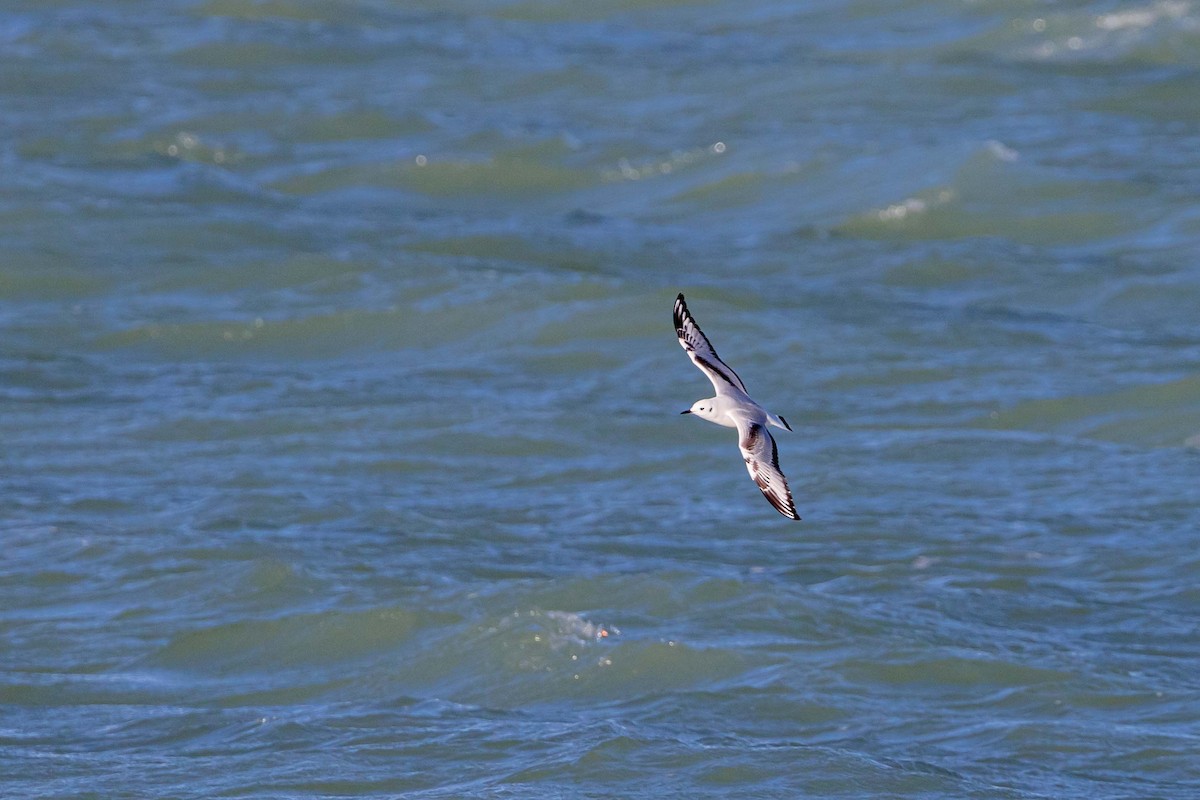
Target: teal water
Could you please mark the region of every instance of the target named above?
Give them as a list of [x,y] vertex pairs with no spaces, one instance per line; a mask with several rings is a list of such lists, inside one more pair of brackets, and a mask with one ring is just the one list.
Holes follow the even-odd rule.
[[[16,0],[0,9],[0,782],[0,796],[30,798],[1182,798],[1200,796],[1200,205],[1200,5],[1186,0],[1123,2],[511,2]],[[711,389],[675,343],[670,307],[677,291],[755,396],[794,425],[777,440],[803,522],[784,521],[750,483],[730,432],[677,414]]]

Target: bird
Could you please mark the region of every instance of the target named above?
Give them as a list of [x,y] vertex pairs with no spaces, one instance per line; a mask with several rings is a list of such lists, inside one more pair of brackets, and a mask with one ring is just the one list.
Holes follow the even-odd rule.
[[788,483],[779,466],[776,442],[768,430],[770,425],[792,431],[791,427],[783,417],[769,412],[750,397],[741,379],[719,356],[689,311],[683,293],[679,293],[674,303],[673,318],[679,342],[691,360],[712,383],[717,394],[713,397],[699,400],[680,414],[691,414],[721,426],[738,428],[740,450],[750,476],[768,501],[782,516],[800,521]]

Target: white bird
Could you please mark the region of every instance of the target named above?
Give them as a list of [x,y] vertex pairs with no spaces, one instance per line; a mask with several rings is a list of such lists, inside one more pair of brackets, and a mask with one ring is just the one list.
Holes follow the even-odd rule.
[[739,446],[749,474],[771,505],[783,516],[796,520],[800,519],[785,477],[779,468],[776,442],[766,428],[770,425],[792,431],[785,418],[769,413],[749,396],[743,383],[736,373],[723,362],[688,310],[684,296],[681,292],[675,300],[673,316],[679,342],[692,361],[712,382],[717,396],[697,401],[681,414],[692,414],[719,425],[738,428]]

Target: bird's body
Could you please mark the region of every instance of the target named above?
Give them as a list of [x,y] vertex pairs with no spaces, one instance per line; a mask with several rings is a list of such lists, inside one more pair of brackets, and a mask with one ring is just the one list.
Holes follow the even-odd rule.
[[693,362],[711,381],[716,392],[714,397],[697,401],[685,412],[722,426],[737,428],[739,435],[739,446],[749,474],[774,508],[785,517],[800,519],[785,477],[779,467],[776,443],[767,429],[771,425],[791,431],[785,419],[767,411],[749,396],[741,379],[720,358],[689,312],[683,294],[678,294],[674,307],[674,321],[680,344]]

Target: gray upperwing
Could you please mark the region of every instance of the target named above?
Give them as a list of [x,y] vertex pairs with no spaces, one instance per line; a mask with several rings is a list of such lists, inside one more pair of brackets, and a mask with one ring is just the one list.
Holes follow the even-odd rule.
[[699,327],[688,309],[682,292],[676,298],[673,312],[674,322],[680,344],[693,362],[712,382],[718,395],[729,393],[731,388],[744,395],[748,395],[746,388],[738,375],[720,359],[711,343]]
[[738,419],[739,445],[749,474],[768,501],[783,516],[796,520],[800,519],[795,506],[793,498],[785,477],[779,467],[776,443],[772,436],[763,425]]

